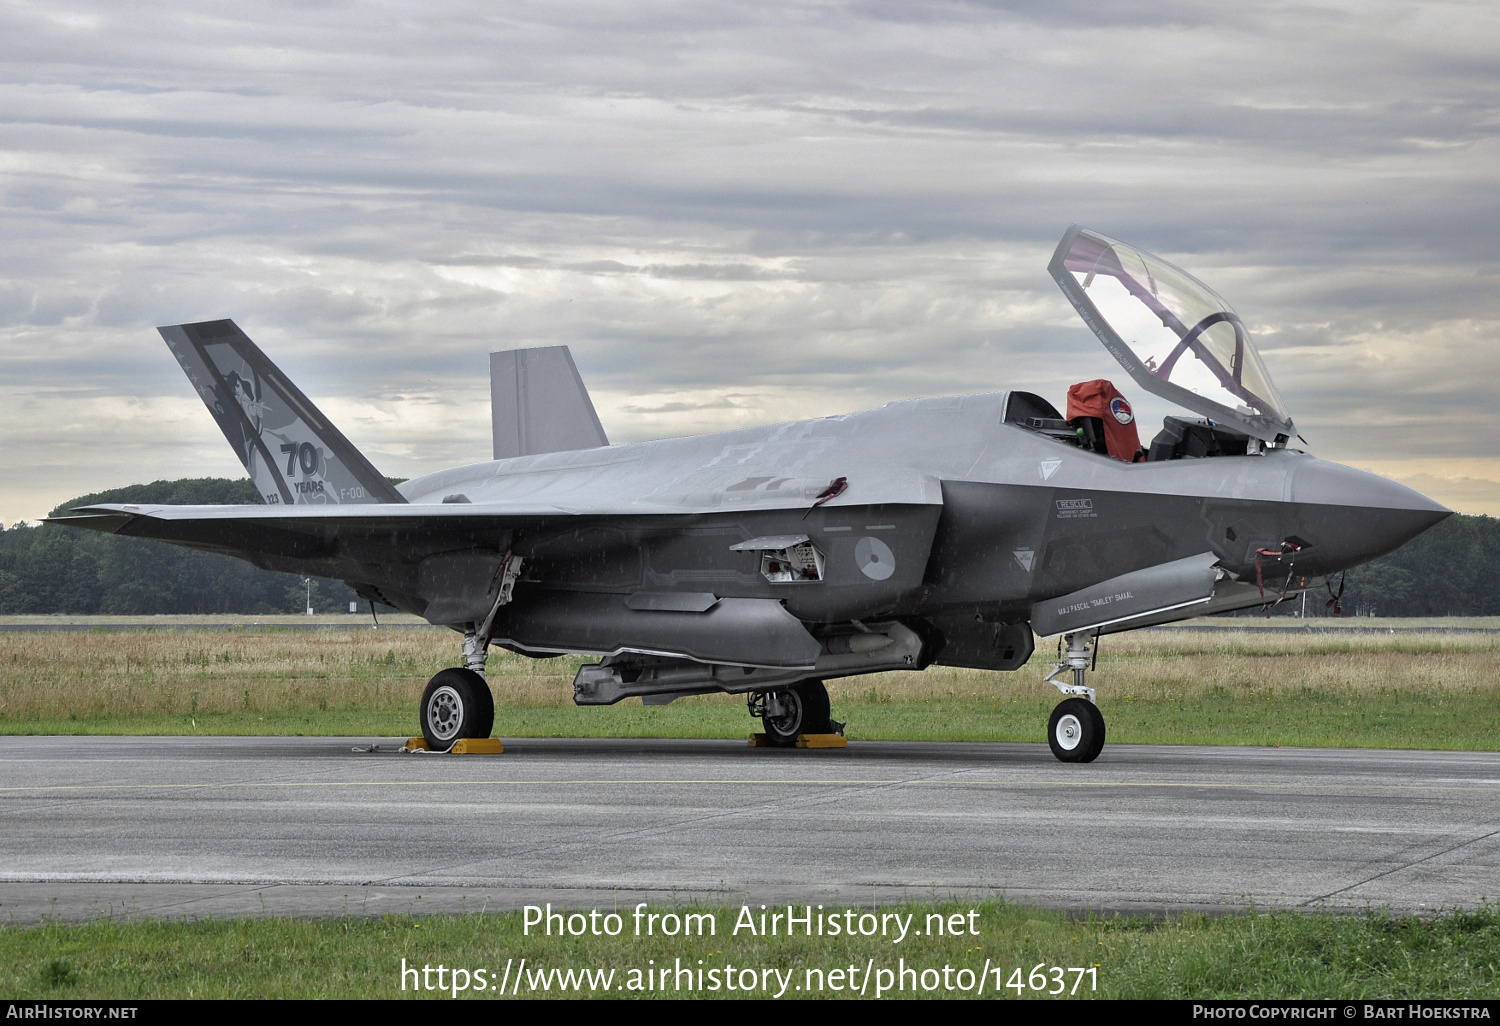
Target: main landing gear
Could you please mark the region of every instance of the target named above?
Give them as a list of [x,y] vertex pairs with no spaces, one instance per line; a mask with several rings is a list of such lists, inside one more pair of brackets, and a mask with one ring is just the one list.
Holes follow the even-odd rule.
[[777,747],[795,747],[799,735],[835,733],[830,717],[830,701],[826,688],[820,679],[806,679],[786,688],[765,692],[753,693],[748,696],[747,705],[750,714],[761,719],[765,729],[766,738],[770,745]]
[[509,601],[526,560],[507,549],[491,582],[492,587],[498,586],[488,614],[483,621],[466,624],[462,646],[464,667],[441,670],[429,682],[419,703],[419,721],[429,751],[448,752],[460,739],[484,739],[490,737],[494,721],[493,695],[484,676],[489,646],[498,613]]
[[419,718],[422,734],[430,751],[447,752],[460,739],[490,737],[494,721],[493,697],[484,675],[488,646],[480,644],[478,632],[470,630],[464,640],[465,667],[444,669],[435,675],[426,686],[419,705]]
[[[1066,654],[1043,681],[1052,684],[1066,697],[1054,710],[1049,720],[1048,733],[1049,746],[1057,759],[1066,762],[1090,763],[1099,755],[1104,745],[1106,732],[1104,719],[1095,703],[1095,691],[1083,683],[1091,661],[1090,637],[1086,632],[1066,634]],[[1068,668],[1073,671],[1073,684],[1054,679]]]
[[441,671],[430,680],[422,696],[419,709],[422,733],[430,751],[447,751],[461,738],[489,738],[493,727],[494,717],[493,697],[485,679],[477,672],[464,668],[449,668]]

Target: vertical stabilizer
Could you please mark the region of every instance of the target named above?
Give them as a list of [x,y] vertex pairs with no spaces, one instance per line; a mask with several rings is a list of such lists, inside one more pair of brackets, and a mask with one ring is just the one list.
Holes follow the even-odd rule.
[[567,346],[552,346],[490,353],[493,447],[494,459],[500,459],[542,453],[595,448],[610,444]]
[[265,501],[270,504],[405,503],[405,498],[383,477],[230,319],[157,328],[245,467]]

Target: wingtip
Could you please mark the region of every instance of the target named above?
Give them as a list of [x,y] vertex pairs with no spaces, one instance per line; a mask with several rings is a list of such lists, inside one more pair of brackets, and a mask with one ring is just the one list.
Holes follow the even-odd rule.
[[110,533],[115,533],[142,514],[116,509],[97,507],[80,507],[67,511],[64,515],[42,518],[42,524],[55,524]]

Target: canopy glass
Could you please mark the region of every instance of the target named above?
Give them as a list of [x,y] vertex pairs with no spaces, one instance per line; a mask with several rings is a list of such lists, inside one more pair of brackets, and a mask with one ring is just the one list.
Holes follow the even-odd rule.
[[1142,387],[1215,420],[1228,422],[1268,441],[1296,434],[1291,419],[1241,319],[1216,292],[1178,267],[1147,252],[1074,225],[1063,238],[1049,270],[1093,330]]

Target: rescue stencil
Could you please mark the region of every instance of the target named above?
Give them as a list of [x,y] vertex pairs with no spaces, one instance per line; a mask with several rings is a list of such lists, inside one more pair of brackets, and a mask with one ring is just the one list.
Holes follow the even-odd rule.
[[1076,498],[1072,499],[1056,499],[1057,519],[1091,518],[1096,516],[1090,498]]

